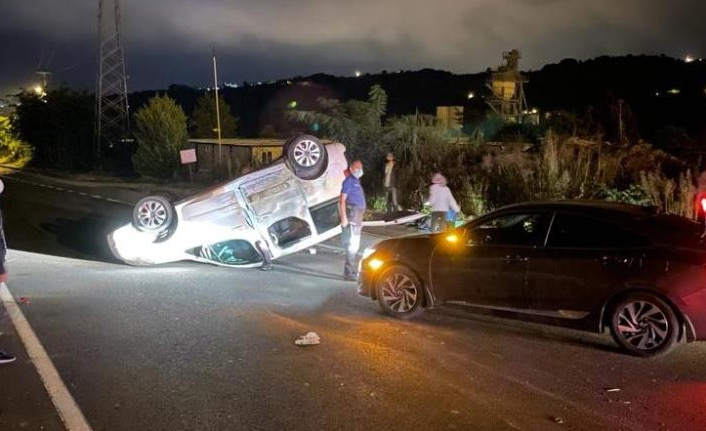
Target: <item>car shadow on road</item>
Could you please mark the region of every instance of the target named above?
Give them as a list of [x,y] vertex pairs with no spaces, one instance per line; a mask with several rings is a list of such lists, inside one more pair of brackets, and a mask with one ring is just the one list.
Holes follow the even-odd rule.
[[[470,325],[479,326],[483,328],[484,333],[490,333],[494,335],[519,336],[524,339],[545,342],[557,343],[569,346],[588,348],[609,353],[623,354],[617,346],[612,344],[606,335],[548,324],[510,318],[490,313],[479,313],[457,308],[445,307],[428,311],[428,316],[422,319],[428,324],[434,326],[443,326],[456,329],[462,325],[468,329],[472,329]],[[443,317],[437,320],[431,316]]]
[[[38,245],[44,250],[36,250],[36,244],[33,249],[26,251],[43,252],[55,255],[59,254],[63,257],[76,257],[108,263],[119,263],[110,250],[107,240],[108,233],[118,227],[104,219],[92,216],[86,216],[78,220],[74,220],[62,218],[56,218],[52,222],[40,224],[40,228],[55,236],[56,242],[64,249],[58,250],[49,243]],[[76,252],[76,256],[65,256],[66,249]],[[22,244],[12,244],[14,248],[22,248]]]
[[294,274],[314,277],[338,281],[343,281],[341,275],[328,272],[318,271],[313,270],[302,266],[294,265],[290,263],[275,262],[274,267],[276,271],[289,273]]

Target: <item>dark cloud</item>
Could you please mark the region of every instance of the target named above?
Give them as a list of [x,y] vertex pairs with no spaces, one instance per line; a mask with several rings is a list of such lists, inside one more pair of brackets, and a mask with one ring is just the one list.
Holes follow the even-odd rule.
[[[689,54],[706,56],[706,43],[701,22],[706,6],[701,0],[486,0],[296,0],[122,0],[123,26],[131,89],[163,87],[170,83],[207,84],[209,75],[209,54],[212,46],[217,47],[225,81],[260,81],[321,71],[348,75],[356,69],[371,71],[431,67],[461,72],[476,72],[498,63],[501,51],[516,47],[523,51],[523,66],[534,68],[565,57],[585,58],[603,54],[662,53],[677,56]],[[90,88],[94,82],[97,8],[95,0],[1,0],[0,12],[0,91],[31,84],[39,61],[54,52],[50,66],[56,73],[55,80]]]

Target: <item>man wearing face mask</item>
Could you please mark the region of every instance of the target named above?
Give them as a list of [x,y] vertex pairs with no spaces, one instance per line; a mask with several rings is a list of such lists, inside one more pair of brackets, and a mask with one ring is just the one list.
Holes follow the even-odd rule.
[[343,229],[342,236],[342,244],[346,254],[346,258],[344,266],[344,280],[349,281],[357,281],[357,253],[359,249],[362,229],[363,215],[366,208],[366,204],[365,195],[360,180],[363,174],[363,166],[361,161],[357,160],[351,163],[349,170],[350,175],[344,180],[340,197],[339,206],[339,210],[341,225]]

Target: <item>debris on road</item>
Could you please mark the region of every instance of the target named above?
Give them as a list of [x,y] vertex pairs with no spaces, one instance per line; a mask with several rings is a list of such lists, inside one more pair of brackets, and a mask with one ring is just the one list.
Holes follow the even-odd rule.
[[20,297],[19,300],[19,302],[23,304],[28,305],[32,302],[31,301],[29,297]]
[[552,417],[552,419],[555,423],[559,424],[563,424],[564,422],[563,418],[556,416],[558,417]]
[[619,388],[604,388],[605,392],[619,392],[622,390]]
[[308,332],[307,334],[299,337],[295,342],[296,345],[301,346],[315,345],[320,344],[321,340],[320,336],[314,332]]

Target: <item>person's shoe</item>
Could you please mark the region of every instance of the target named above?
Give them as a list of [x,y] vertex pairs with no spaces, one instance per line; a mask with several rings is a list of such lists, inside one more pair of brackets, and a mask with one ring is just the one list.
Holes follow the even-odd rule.
[[270,264],[266,264],[260,267],[261,272],[262,271],[271,271],[273,268],[274,267]]
[[0,351],[0,364],[10,363],[16,360],[16,357],[10,355],[2,351]]

